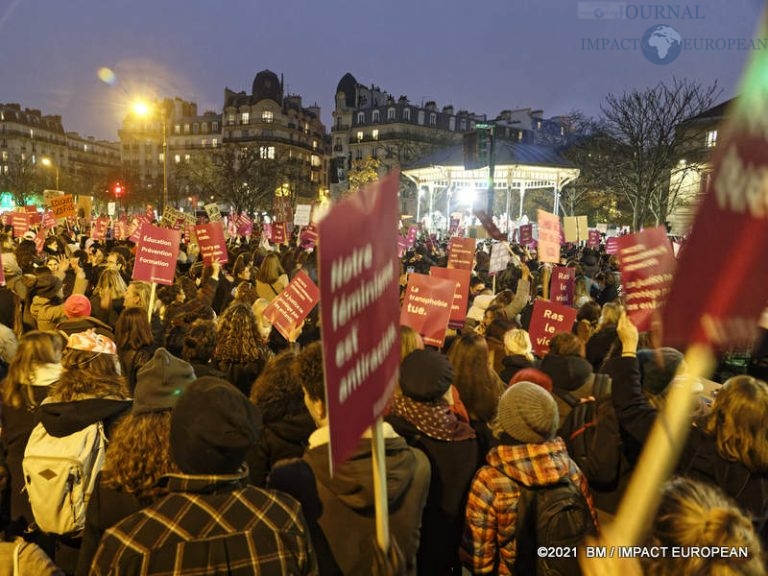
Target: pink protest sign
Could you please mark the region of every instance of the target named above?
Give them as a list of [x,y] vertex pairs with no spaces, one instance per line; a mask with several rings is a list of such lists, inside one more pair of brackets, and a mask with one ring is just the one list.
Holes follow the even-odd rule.
[[519,226],[519,243],[524,246],[530,245],[533,241],[532,224],[527,224]]
[[242,213],[239,218],[237,225],[237,231],[238,235],[244,236],[248,236],[252,235],[253,231],[253,222],[251,218],[246,215],[248,214]]
[[266,239],[271,241],[272,239],[272,224],[269,224],[265,223],[263,224],[262,225],[262,238],[266,238]]
[[475,211],[474,214],[479,220],[491,238],[500,241],[504,241],[508,239],[505,236],[499,229],[493,221],[493,220],[485,211]]
[[572,306],[574,297],[575,273],[575,269],[567,267],[555,266],[552,271],[550,286],[550,297],[552,301],[568,306]]
[[91,238],[102,242],[105,240],[109,219],[105,217],[100,217],[92,222],[91,231]]
[[433,266],[430,269],[430,276],[452,280],[458,285],[455,292],[451,312],[449,324],[450,327],[458,328],[462,327],[465,319],[468,305],[470,270],[452,269]]
[[572,308],[557,303],[539,299],[534,302],[529,332],[535,354],[540,357],[548,353],[550,340],[558,332],[571,332],[577,311]]
[[400,357],[399,342],[399,262],[397,258],[398,205],[397,200],[399,172],[394,170],[382,180],[360,189],[336,204],[318,224],[322,336],[328,416],[330,421],[330,442],[332,466],[342,463],[355,449],[363,432],[381,415],[397,384]]
[[303,229],[300,234],[300,239],[301,247],[305,249],[313,248],[317,242],[318,236],[316,227],[311,224]]
[[452,237],[449,243],[449,252],[447,264],[447,268],[452,268],[471,271],[474,266],[474,258],[475,254],[476,240],[472,238]]
[[542,262],[559,263],[560,259],[561,233],[559,218],[555,215],[539,209],[538,212],[538,260]]
[[26,231],[30,228],[30,221],[28,213],[24,212],[15,212],[11,214],[11,225],[13,228],[13,236],[18,237],[22,237]]
[[208,224],[193,226],[204,264],[208,265],[216,261],[222,263],[227,263],[228,257],[222,221],[216,221]]
[[56,220],[51,210],[47,210],[43,215],[42,220],[42,226],[45,228],[53,228],[56,224]]
[[320,294],[319,289],[305,272],[299,271],[287,287],[276,296],[264,310],[263,316],[288,340],[296,327],[301,324],[318,302]]
[[272,243],[277,244],[284,244],[286,240],[286,232],[285,223],[280,222],[272,225],[272,234],[271,239]]
[[606,241],[606,254],[618,254],[618,237],[609,237]]
[[625,307],[630,318],[640,331],[649,330],[654,312],[660,310],[663,305],[671,285],[676,263],[672,246],[663,227],[643,229],[640,233],[619,237],[617,242],[621,276],[624,293]]
[[594,229],[590,229],[588,233],[588,237],[587,246],[591,248],[595,248],[599,247],[600,243],[601,237],[599,230]]
[[451,313],[454,296],[457,286],[455,281],[436,277],[412,273],[409,277],[400,315],[400,324],[411,327],[422,336],[424,344],[441,348],[443,344]]
[[142,227],[145,225],[151,225],[150,221],[145,214],[141,214],[138,218],[133,220],[128,230],[129,238],[132,242],[137,243],[141,235]]
[[140,228],[140,237],[137,243],[135,261],[132,278],[136,280],[169,285],[173,284],[175,271],[179,250],[181,232],[144,223]]
[[37,205],[29,205],[24,207],[25,210],[29,217],[29,220],[31,227],[40,223],[42,219],[41,214],[37,210]]

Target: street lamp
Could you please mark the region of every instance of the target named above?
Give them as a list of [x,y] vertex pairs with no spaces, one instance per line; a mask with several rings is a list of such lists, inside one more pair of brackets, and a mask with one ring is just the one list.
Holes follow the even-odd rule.
[[48,168],[55,167],[55,189],[58,190],[59,188],[59,167],[53,163],[50,159],[46,157],[41,159],[41,163]]
[[162,204],[163,210],[168,203],[168,161],[167,120],[166,109],[164,105],[159,105],[155,103],[151,105],[144,101],[138,100],[132,105],[132,109],[135,114],[140,117],[147,117],[152,115],[159,110],[161,116],[162,126],[162,140],[163,162],[163,187]]

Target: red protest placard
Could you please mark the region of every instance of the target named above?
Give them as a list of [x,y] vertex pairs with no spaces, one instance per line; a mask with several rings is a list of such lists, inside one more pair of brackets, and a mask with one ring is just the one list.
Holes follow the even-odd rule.
[[284,244],[286,240],[286,230],[285,223],[280,222],[272,225],[271,234],[271,239],[272,243],[277,244]]
[[532,224],[526,224],[519,227],[519,243],[524,246],[530,245],[533,241],[533,237]]
[[381,415],[397,384],[400,357],[399,342],[399,262],[397,258],[398,207],[397,198],[399,174],[396,169],[380,181],[360,189],[336,204],[318,224],[319,242],[320,301],[327,405],[330,428],[330,442],[332,466],[342,463],[355,449],[362,433]]
[[430,269],[430,276],[452,280],[458,284],[454,297],[449,324],[450,327],[459,328],[463,326],[466,315],[468,303],[470,272],[469,270],[452,269],[433,266]]
[[132,278],[139,281],[154,282],[167,285],[172,285],[179,251],[181,232],[144,223],[140,229],[140,237],[137,243],[135,261]]
[[559,219],[557,215],[538,209],[538,260],[542,262],[559,263],[560,259],[561,232]]
[[601,236],[599,230],[594,229],[590,229],[588,235],[587,246],[591,248],[598,248],[600,244]]
[[502,233],[493,221],[493,219],[484,211],[479,210],[474,212],[474,214],[478,219],[487,232],[490,237],[501,242],[507,240],[506,236]]
[[318,236],[316,227],[311,224],[303,229],[300,234],[300,239],[301,247],[305,249],[313,248],[317,242]]
[[25,212],[15,212],[11,214],[11,225],[13,228],[13,236],[18,237],[22,237],[26,231],[30,228],[30,223],[29,214]]
[[264,310],[263,315],[288,341],[293,330],[303,321],[316,305],[319,299],[320,293],[319,289],[305,272],[299,271],[287,287],[276,296]]
[[447,267],[452,268],[471,271],[474,266],[474,258],[475,254],[476,240],[471,238],[451,237],[449,244],[449,251]]
[[411,327],[422,336],[424,344],[441,348],[443,344],[450,317],[455,292],[458,284],[452,280],[412,273],[409,277],[400,315],[400,324]]
[[42,226],[45,228],[52,228],[56,225],[56,221],[54,216],[51,210],[47,210],[42,217]]
[[560,304],[539,299],[534,302],[529,331],[535,354],[540,357],[548,353],[550,340],[558,332],[571,332],[577,311],[572,308]]
[[574,297],[575,273],[575,269],[567,267],[555,266],[552,271],[550,286],[550,297],[552,301],[568,306],[572,306]]
[[226,246],[226,240],[224,234],[223,224],[220,220],[207,224],[194,226],[194,230],[203,260],[204,264],[208,265],[216,261],[223,263],[228,262],[228,256]]
[[621,277],[627,314],[640,331],[650,330],[653,313],[662,307],[670,288],[675,267],[674,253],[664,227],[643,230],[636,234],[621,236],[617,240]]
[[244,213],[242,213],[239,218],[237,222],[237,231],[238,235],[243,236],[251,236],[253,232],[253,222],[251,218]]
[[106,238],[106,234],[108,226],[109,220],[107,217],[99,217],[94,221],[92,222],[91,231],[91,238],[103,242]]
[[606,241],[606,254],[618,254],[618,237],[608,237]]
[[50,206],[54,216],[56,219],[77,216],[73,194],[66,194],[61,196],[54,196],[49,198]]
[[132,242],[137,243],[141,235],[141,230],[144,225],[151,225],[150,221],[145,214],[141,214],[138,218],[133,220],[128,230],[129,238]]

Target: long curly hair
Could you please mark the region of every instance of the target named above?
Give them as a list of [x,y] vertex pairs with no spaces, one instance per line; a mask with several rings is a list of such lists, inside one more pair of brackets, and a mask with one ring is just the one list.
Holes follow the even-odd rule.
[[706,434],[714,437],[718,453],[723,459],[740,462],[746,466],[751,472],[768,473],[768,438],[765,433],[768,428],[768,384],[762,381],[746,375],[738,375],[727,380],[714,401],[711,412],[705,419],[703,429]]
[[296,354],[289,350],[282,353],[269,362],[254,382],[250,394],[250,399],[253,404],[261,408],[264,422],[269,423],[279,421],[287,416],[308,413],[303,401],[303,390],[294,367]]
[[472,418],[487,422],[492,420],[495,416],[499,398],[503,390],[503,384],[490,366],[488,346],[484,337],[476,332],[468,332],[460,335],[453,343],[448,353],[448,358],[454,368],[454,385],[459,392],[460,397]]
[[57,385],[49,396],[53,400],[57,402],[69,402],[92,398],[104,398],[127,399],[131,397],[125,378],[119,374],[117,359],[115,355],[66,348],[62,357],[62,365],[64,369]]
[[163,476],[170,473],[179,473],[179,469],[174,462],[170,450],[170,432],[171,410],[138,414],[129,413],[118,421],[113,429],[102,474],[102,481],[107,487],[134,495],[142,502],[154,500],[165,493],[165,489],[157,486],[157,481]]
[[9,365],[7,374],[2,383],[2,404],[20,409],[23,405],[34,406],[34,403],[31,384],[34,377],[36,368],[45,364],[56,364],[61,362],[62,351],[64,344],[64,340],[57,332],[31,331],[22,336],[19,342],[16,354]]
[[258,345],[261,341],[255,316],[250,306],[240,301],[234,301],[226,309],[219,320],[217,329],[218,339],[214,357],[217,361],[232,362],[252,362],[261,359],[262,351]]

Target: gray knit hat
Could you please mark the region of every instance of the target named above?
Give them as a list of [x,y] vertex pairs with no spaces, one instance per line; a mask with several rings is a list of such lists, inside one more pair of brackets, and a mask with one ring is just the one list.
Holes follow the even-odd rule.
[[499,400],[497,418],[497,427],[513,439],[525,443],[540,443],[550,440],[556,435],[559,422],[559,414],[556,402],[551,394],[538,385],[530,382],[518,382],[507,389]]
[[189,384],[194,381],[196,377],[193,367],[188,363],[172,355],[164,348],[158,348],[152,358],[137,371],[132,412],[138,414],[172,409]]

